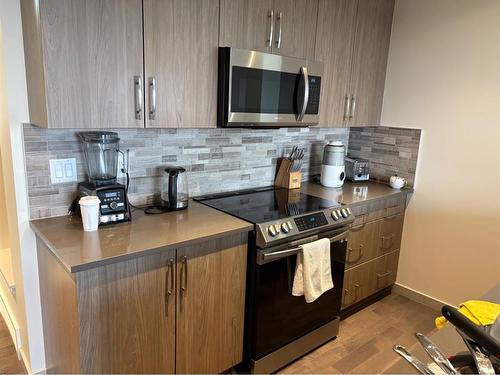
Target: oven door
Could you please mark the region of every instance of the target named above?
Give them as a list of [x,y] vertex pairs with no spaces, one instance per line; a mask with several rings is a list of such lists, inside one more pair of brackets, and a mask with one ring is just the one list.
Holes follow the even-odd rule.
[[305,126],[317,124],[319,120],[319,105],[321,82],[323,67],[322,63],[253,51],[241,50],[226,47],[220,49],[219,60],[219,98],[220,114],[219,118],[221,126],[270,126],[274,125],[283,126]]
[[[250,337],[250,348],[252,359],[257,360],[337,318],[340,312],[347,242],[348,228],[343,228],[338,230],[327,232],[286,245],[282,245],[257,251],[257,258],[254,282],[251,320],[248,333]],[[325,237],[331,239],[331,264],[334,288],[326,292],[312,303],[306,303],[304,298],[291,295],[296,263],[298,244],[309,242]]]

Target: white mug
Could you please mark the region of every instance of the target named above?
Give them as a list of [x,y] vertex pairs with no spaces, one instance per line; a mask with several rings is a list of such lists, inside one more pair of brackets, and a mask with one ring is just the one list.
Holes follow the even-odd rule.
[[85,196],[80,199],[79,202],[84,231],[95,231],[98,229],[100,214],[100,199],[96,196]]
[[395,189],[399,189],[403,188],[406,184],[406,179],[402,177],[395,175],[390,177],[390,186]]

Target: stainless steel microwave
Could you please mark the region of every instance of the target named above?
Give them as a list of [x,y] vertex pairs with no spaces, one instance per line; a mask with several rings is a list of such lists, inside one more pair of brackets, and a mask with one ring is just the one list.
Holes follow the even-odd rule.
[[317,124],[319,120],[321,80],[323,69],[323,63],[259,52],[225,47],[219,47],[218,105],[218,126],[223,127],[269,127],[308,126]]

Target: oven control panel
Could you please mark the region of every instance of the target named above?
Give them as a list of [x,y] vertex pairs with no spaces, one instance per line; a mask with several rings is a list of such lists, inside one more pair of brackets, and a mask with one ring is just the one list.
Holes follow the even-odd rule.
[[266,246],[271,243],[278,242],[299,235],[306,235],[310,232],[318,231],[318,229],[325,230],[347,225],[351,224],[354,220],[354,216],[348,207],[337,207],[308,214],[291,217],[275,221],[257,224],[257,246],[262,247]]

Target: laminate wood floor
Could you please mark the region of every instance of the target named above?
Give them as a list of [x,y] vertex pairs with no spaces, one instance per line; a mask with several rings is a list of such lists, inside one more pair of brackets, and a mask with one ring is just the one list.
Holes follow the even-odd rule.
[[27,372],[22,362],[18,360],[15,347],[7,327],[2,317],[0,315],[0,374],[26,374]]
[[410,347],[417,342],[413,333],[418,332],[428,334],[435,329],[434,320],[440,313],[428,307],[396,294],[392,294],[355,314],[340,323],[340,333],[338,338],[326,344],[298,360],[280,371],[280,373],[358,373],[369,374],[390,372],[390,367],[401,358],[392,349],[394,345],[399,344]]

